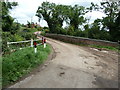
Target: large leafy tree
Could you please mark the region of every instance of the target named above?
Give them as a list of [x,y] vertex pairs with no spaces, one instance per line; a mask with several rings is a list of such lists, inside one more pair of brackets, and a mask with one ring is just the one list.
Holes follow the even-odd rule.
[[13,9],[13,7],[18,5],[17,2],[11,2],[5,1],[7,2],[1,2],[2,6],[2,30],[5,31],[10,31],[14,20],[9,14],[9,10],[12,9]]
[[120,10],[118,14],[118,15],[115,21],[115,27],[114,30],[115,28],[113,35],[112,33],[113,39],[114,41],[118,41],[119,40],[120,42]]
[[43,18],[47,23],[51,32],[54,33],[58,33],[58,31],[61,27],[62,29],[63,21],[66,19],[65,12],[66,9],[68,7],[64,5],[56,5],[55,3],[43,2],[41,6],[39,7],[38,8],[37,13],[36,11],[36,16],[40,17],[39,18],[39,22],[41,18],[42,19]]
[[101,22],[102,20],[101,19],[97,19],[93,22],[95,23],[92,23],[90,28],[86,31],[88,32],[88,37],[91,38],[96,39],[109,40],[110,37],[108,31],[106,31],[102,28],[101,27]]
[[106,14],[106,17],[103,17],[102,22],[101,20],[103,27],[103,28],[107,28],[109,31],[110,37],[111,35],[111,40],[114,41],[120,40],[120,33],[118,32],[120,32],[118,28],[120,27],[120,24],[118,23],[119,19],[119,15],[120,11],[118,10],[119,2],[118,1],[114,2],[109,0],[104,0],[106,1],[99,3],[102,5],[99,6],[92,3],[91,2],[92,6],[91,5],[90,10],[97,10],[102,12]]
[[85,13],[85,7],[76,5],[72,7],[70,7],[68,15],[69,20],[70,20],[69,24],[71,25],[69,26],[73,26],[74,30],[78,30],[79,25],[81,25],[86,22],[86,20],[83,16]]
[[65,21],[71,26],[69,27],[73,27],[73,30],[77,30],[79,26],[80,25],[86,21],[86,20],[83,16],[85,13],[85,8],[82,6],[80,6],[76,5],[72,7],[73,6],[67,5],[56,5],[55,3],[43,2],[42,4],[38,9],[36,13],[36,16],[40,17],[39,18],[39,22],[42,17],[45,21],[47,21],[49,27],[51,32],[54,33],[59,33],[63,25],[63,21]]

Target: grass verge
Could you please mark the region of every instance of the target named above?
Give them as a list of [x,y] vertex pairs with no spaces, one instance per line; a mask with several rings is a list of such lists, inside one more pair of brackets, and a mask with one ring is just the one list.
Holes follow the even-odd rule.
[[37,53],[34,53],[34,48],[28,47],[24,49],[20,50],[17,51],[9,55],[7,55],[1,59],[3,60],[2,63],[2,85],[3,87],[8,85],[11,84],[19,79],[19,78],[28,73],[34,68],[39,65],[43,63],[43,61],[47,59],[48,55],[49,53],[50,55],[51,49],[50,44],[49,46],[48,43],[46,48],[43,48],[43,45],[37,46]]
[[[116,47],[108,46],[94,45],[89,45],[80,43],[76,43],[69,41],[62,40],[56,39],[57,40],[62,41],[66,43],[69,43],[81,46],[89,47],[96,48],[103,48],[108,50],[112,50],[115,51],[120,52],[120,46]],[[54,38],[53,37],[53,39],[54,39]]]
[[89,47],[98,48],[102,48],[115,51],[119,51],[119,47],[116,47],[106,46],[94,45],[88,45]]

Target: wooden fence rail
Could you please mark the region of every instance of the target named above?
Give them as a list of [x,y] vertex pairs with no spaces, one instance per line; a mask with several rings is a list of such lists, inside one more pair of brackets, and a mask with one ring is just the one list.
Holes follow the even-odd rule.
[[[31,46],[29,47],[33,47],[33,42],[35,41],[39,41],[43,39],[38,39],[34,40],[32,39],[30,40],[23,41],[13,42],[7,42],[7,44],[8,48],[10,44],[14,44],[23,43],[30,42],[30,44]],[[36,45],[41,45],[43,43],[40,43]]]

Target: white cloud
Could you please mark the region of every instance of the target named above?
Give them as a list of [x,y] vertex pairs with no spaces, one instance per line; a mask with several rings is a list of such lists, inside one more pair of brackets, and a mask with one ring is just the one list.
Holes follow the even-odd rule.
[[[32,18],[32,21],[37,22],[38,22],[38,17],[35,16],[36,11],[43,1],[54,2],[52,3],[60,4],[69,5],[73,5],[77,4],[85,6],[89,6],[91,2],[98,3],[102,0],[88,0],[90,1],[86,0],[10,0],[8,1],[13,1],[18,2],[19,6],[15,7],[11,12],[11,16],[12,16],[18,20],[18,22],[26,24],[28,22],[26,21],[31,21]],[[95,12],[91,13],[89,13],[85,16],[87,17],[91,16],[91,20],[96,19],[94,18],[99,18],[100,16],[100,18],[104,15],[101,13],[98,14],[98,11],[97,13]],[[47,23],[43,20],[42,19],[40,23],[41,25],[42,26],[47,26]]]
[[85,16],[86,18],[90,18],[90,22],[88,23],[93,23],[95,19],[100,18],[98,19],[103,19],[101,18],[107,16],[103,13],[98,11],[91,11],[93,12],[88,12]]

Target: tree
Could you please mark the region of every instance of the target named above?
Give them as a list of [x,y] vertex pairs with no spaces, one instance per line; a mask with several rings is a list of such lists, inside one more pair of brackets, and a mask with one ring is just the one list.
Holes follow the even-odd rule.
[[31,24],[28,20],[27,22],[27,27],[30,28],[31,28]]
[[96,19],[89,30],[88,31],[88,36],[89,38],[98,39],[100,38],[100,22],[99,24],[100,20],[98,19]]
[[36,13],[36,16],[40,17],[39,18],[39,20],[43,18],[47,23],[49,27],[50,31],[50,32],[55,33],[57,33],[58,30],[56,29],[62,28],[63,22],[64,21],[66,17],[65,14],[64,15],[67,6],[63,5],[57,5],[54,3],[44,2],[43,1],[42,6],[38,7],[38,9]]
[[70,21],[69,23],[71,27],[72,25],[74,29],[74,30],[78,30],[79,25],[81,25],[86,22],[86,20],[83,16],[85,13],[85,8],[82,6],[75,5],[74,7],[70,7],[69,10],[69,11],[68,15],[67,15]]
[[109,31],[111,38],[112,41],[117,41],[118,39],[119,38],[115,38],[119,36],[120,36],[120,35],[117,34],[118,31],[119,33],[119,29],[117,29],[120,25],[119,23],[117,27],[116,25],[117,21],[119,18],[119,13],[120,11],[118,10],[119,2],[117,1],[115,2],[108,0],[105,1],[100,3],[102,4],[99,6],[92,3],[91,2],[92,6],[91,5],[90,10],[97,10],[102,12],[106,14],[106,17],[103,17],[102,22],[101,20],[103,27],[103,28],[107,28]]
[[1,2],[2,4],[2,30],[5,31],[10,31],[14,20],[9,14],[9,10],[12,9],[14,8],[12,7],[19,5],[15,2]]
[[120,42],[120,12],[119,10],[118,16],[115,21],[115,26],[114,30],[115,30],[113,34],[112,34],[114,39],[112,40],[117,41],[119,40]]

